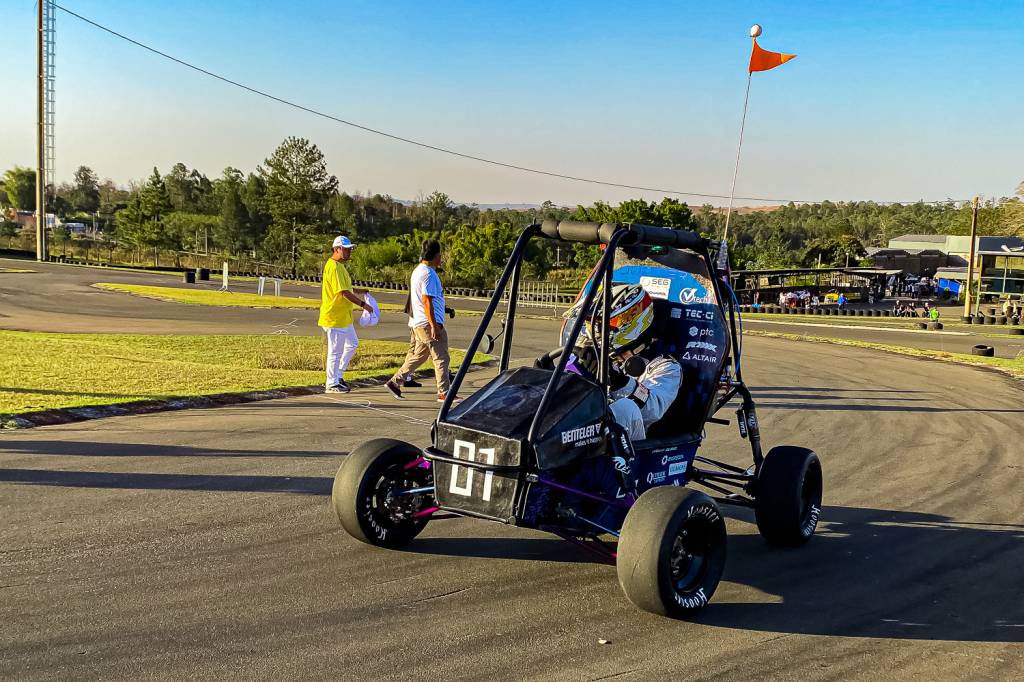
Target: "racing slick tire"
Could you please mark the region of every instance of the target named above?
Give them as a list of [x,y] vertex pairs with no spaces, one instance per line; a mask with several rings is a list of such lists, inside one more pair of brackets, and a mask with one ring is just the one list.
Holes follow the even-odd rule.
[[812,450],[791,446],[779,446],[771,449],[762,464],[757,479],[755,502],[755,517],[759,532],[769,544],[795,547],[806,543],[813,535],[821,513],[823,482],[821,465],[817,456]]
[[704,493],[673,486],[664,486],[651,489],[644,493],[630,509],[622,526],[618,543],[616,564],[620,587],[632,603],[645,611],[677,618],[693,615],[707,604],[716,590],[724,569],[726,558],[726,529],[724,519],[716,503]]
[[395,498],[389,493],[396,488],[409,488],[433,485],[432,469],[418,467],[406,468],[421,455],[420,449],[402,441],[391,439],[375,439],[360,445],[344,460],[335,477],[332,492],[332,504],[342,526],[352,537],[369,544],[390,548],[403,547],[422,531],[429,519],[425,517],[413,517],[415,513],[433,505],[431,496],[423,494]]

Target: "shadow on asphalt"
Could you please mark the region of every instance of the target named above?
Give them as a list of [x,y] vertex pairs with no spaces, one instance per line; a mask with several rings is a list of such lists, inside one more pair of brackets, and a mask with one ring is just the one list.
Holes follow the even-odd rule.
[[135,457],[261,457],[330,458],[348,455],[347,451],[295,451],[235,450],[166,445],[130,443],[105,443],[85,441],[55,441],[12,440],[1,443],[4,451],[57,456]]
[[[754,532],[730,536],[725,581],[748,586],[777,600],[740,603],[713,601],[695,620],[706,625],[761,631],[835,636],[957,641],[1024,642],[1024,593],[1019,570],[1024,563],[1024,525],[974,523],[936,514],[847,507],[825,507],[818,533],[806,546],[794,550],[770,547]],[[69,487],[329,495],[333,481],[330,477],[112,473],[0,468],[0,481],[18,484]],[[417,539],[405,550],[415,554],[580,563],[603,563],[585,551],[555,538],[438,537]],[[752,513],[747,509],[726,507],[729,517],[753,523]],[[469,531],[486,531],[483,522]]]
[[[595,556],[560,539],[553,537],[547,538],[437,537],[435,538],[418,538],[402,550],[408,553],[464,557],[580,563],[608,564]],[[484,521],[479,526],[482,530],[486,529]]]
[[181,474],[114,473],[76,471],[53,471],[29,469],[0,469],[0,482],[63,487],[134,489],[145,490],[175,490],[229,492],[255,492],[329,495],[334,480],[330,477],[215,475]]
[[[847,507],[825,507],[818,534],[801,548],[778,548],[767,545],[757,533],[730,536],[724,580],[753,587],[781,600],[775,603],[724,603],[713,601],[695,620],[704,624],[731,628],[817,635],[903,639],[1001,642],[1024,642],[1024,601],[1019,568],[1024,562],[1024,525],[961,522],[944,515]],[[727,516],[754,523],[751,510],[726,506]]]

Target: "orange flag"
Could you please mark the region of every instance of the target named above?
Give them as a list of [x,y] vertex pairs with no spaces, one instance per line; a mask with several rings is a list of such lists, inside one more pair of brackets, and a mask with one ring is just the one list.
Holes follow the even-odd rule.
[[763,49],[758,45],[756,37],[752,38],[752,51],[750,59],[748,72],[765,71],[772,69],[796,57],[796,55],[785,54],[768,51]]

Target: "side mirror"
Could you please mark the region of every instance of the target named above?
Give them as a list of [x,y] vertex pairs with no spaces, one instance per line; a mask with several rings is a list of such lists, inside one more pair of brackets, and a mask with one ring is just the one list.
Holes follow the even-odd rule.
[[486,354],[490,354],[493,350],[495,341],[495,337],[489,334],[485,334],[484,338],[481,343],[481,347],[480,351]]

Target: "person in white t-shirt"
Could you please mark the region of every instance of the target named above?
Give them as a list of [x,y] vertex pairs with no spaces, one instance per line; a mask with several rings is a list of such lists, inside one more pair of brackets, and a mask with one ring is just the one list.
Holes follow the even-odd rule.
[[429,358],[433,360],[437,390],[437,400],[442,403],[446,399],[450,384],[449,377],[449,354],[447,333],[444,327],[445,303],[443,288],[436,271],[441,261],[441,245],[436,239],[428,239],[423,242],[421,250],[421,263],[413,270],[410,280],[410,316],[409,325],[412,331],[412,337],[404,364],[392,378],[385,383],[385,388],[397,399],[403,399],[401,387],[406,378]]

